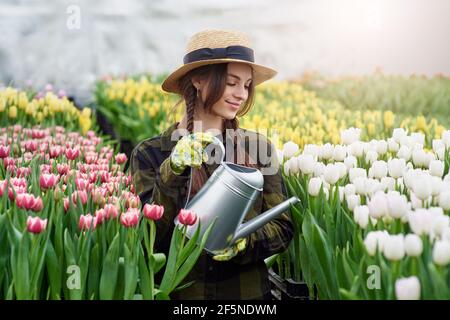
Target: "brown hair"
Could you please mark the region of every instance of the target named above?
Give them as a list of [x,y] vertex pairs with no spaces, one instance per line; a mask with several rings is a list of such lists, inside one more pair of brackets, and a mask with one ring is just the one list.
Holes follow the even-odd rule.
[[[178,83],[181,93],[182,99],[174,106],[174,110],[183,100],[185,101],[187,117],[187,129],[191,134],[193,131],[195,105],[199,105],[209,112],[214,104],[222,97],[225,90],[227,78],[227,71],[228,63],[215,64],[205,65],[192,70],[182,77]],[[208,178],[204,165],[199,169],[193,169],[192,174],[192,179],[191,196],[196,194],[207,180]],[[205,101],[201,101],[201,96],[197,98],[197,90],[190,79],[197,77],[208,80],[208,92]],[[249,93],[247,99],[238,113],[239,116],[244,115],[248,112],[253,104],[255,88],[252,81],[249,86]],[[236,117],[230,120],[224,118],[224,130],[228,129],[239,130],[239,122]],[[245,166],[258,168],[250,158],[250,157],[245,149]],[[234,133],[234,146],[237,147],[237,135]],[[236,160],[236,151],[234,156]]]

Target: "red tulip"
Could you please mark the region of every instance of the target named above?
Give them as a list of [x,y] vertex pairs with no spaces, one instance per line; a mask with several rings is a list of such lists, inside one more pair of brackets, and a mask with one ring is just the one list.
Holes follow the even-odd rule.
[[10,146],[8,146],[0,145],[0,158],[4,158],[2,159],[9,157],[10,151]]
[[197,216],[195,212],[191,210],[182,209],[179,211],[178,218],[178,219],[181,224],[190,226],[195,224],[197,220]]
[[59,178],[58,176],[53,174],[50,174],[42,173],[39,180],[41,189],[46,189],[53,188],[57,183]]
[[126,162],[127,161],[127,157],[126,154],[122,153],[120,153],[116,155],[115,158],[117,164],[121,164]]
[[57,164],[57,170],[60,175],[67,174],[69,172],[70,168],[71,167],[67,164]]
[[38,234],[45,230],[47,225],[47,219],[45,219],[43,220],[38,217],[34,217],[28,216],[27,221],[27,230],[32,233],[37,234]]
[[145,204],[143,210],[144,215],[147,219],[155,221],[160,219],[162,216],[164,212],[164,207],[161,205],[149,204]]
[[137,225],[139,221],[140,212],[139,209],[134,208],[130,208],[125,212],[121,214],[120,219],[121,224],[125,226],[126,227],[133,227]]

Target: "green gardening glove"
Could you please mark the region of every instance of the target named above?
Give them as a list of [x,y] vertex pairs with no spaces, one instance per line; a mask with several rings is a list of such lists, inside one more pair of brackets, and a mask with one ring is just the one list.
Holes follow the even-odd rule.
[[222,250],[214,251],[213,254],[214,254],[213,259],[217,261],[228,261],[232,258],[234,257],[240,252],[244,251],[246,247],[247,243],[247,242],[246,238],[242,238],[237,240],[235,244],[228,248]]
[[200,168],[202,163],[208,161],[208,156],[205,150],[206,146],[212,143],[216,143],[220,140],[209,133],[201,132],[197,132],[183,137],[178,141],[174,148],[170,157],[170,161],[171,167],[174,173],[178,175],[182,174],[186,168],[188,166],[196,168]]

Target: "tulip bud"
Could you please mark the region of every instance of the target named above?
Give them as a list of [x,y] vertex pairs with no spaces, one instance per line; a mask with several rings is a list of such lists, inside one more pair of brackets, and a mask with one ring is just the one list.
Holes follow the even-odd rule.
[[332,158],[333,157],[334,149],[333,145],[329,144],[331,143],[327,143],[321,147],[321,151],[320,155],[321,159],[328,160]]
[[414,193],[418,198],[422,200],[426,200],[431,196],[432,192],[432,190],[431,179],[426,176],[424,176],[417,178],[413,183],[413,188],[412,188]]
[[368,204],[370,216],[377,219],[386,216],[388,212],[388,206],[386,198],[386,196],[384,192],[378,191],[372,198],[369,202]]
[[289,141],[283,145],[283,154],[286,159],[288,159],[292,157],[296,154],[299,149],[298,145],[295,143],[291,141]]
[[394,152],[394,153],[398,152],[399,148],[399,144],[392,138],[389,138],[388,141],[388,148],[390,152]]
[[319,177],[323,175],[326,165],[321,162],[317,162],[315,163],[314,172],[314,177]]
[[344,146],[340,145],[336,145],[334,148],[333,155],[333,159],[336,161],[344,161],[344,158],[345,160],[347,154],[347,150]]
[[333,164],[329,164],[325,166],[324,177],[325,181],[331,185],[333,185],[338,181],[339,177],[339,169]]
[[391,235],[387,237],[385,243],[384,241],[383,253],[386,258],[392,261],[396,261],[400,260],[404,257],[405,253],[404,242],[404,236],[401,234],[397,235]]
[[106,204],[104,208],[103,207],[104,213],[104,215],[106,219],[110,219],[115,218],[118,216],[118,209],[115,205],[111,204]]
[[411,157],[411,151],[408,146],[402,145],[397,153],[397,157],[406,160],[404,161],[408,161]]
[[120,153],[116,155],[115,159],[117,164],[120,164],[118,165],[125,163],[127,161],[127,157],[126,154],[122,153]]
[[443,191],[439,196],[438,202],[440,207],[441,207],[445,210],[450,210],[450,191]]
[[356,206],[360,205],[360,196],[358,195],[349,195],[346,200],[347,200],[347,206],[351,212],[352,211],[353,211]]
[[419,300],[421,295],[421,288],[419,280],[416,276],[410,276],[412,277],[397,279],[395,283],[395,291],[397,300]]
[[144,215],[147,219],[155,221],[160,219],[162,216],[164,212],[164,207],[160,205],[154,205],[156,204],[149,205],[151,204],[145,204],[143,210]]
[[314,172],[316,161],[312,155],[308,154],[302,154],[297,157],[297,161],[301,172],[306,175],[311,174]]
[[393,131],[393,139],[399,144],[402,139],[403,138],[407,136],[407,132],[402,128],[395,128]]
[[432,255],[433,261],[436,264],[440,266],[445,266],[449,264],[450,262],[450,242],[438,240],[434,244]]
[[388,167],[386,162],[381,160],[381,161],[374,161],[371,167],[373,170],[373,176],[378,179],[383,179],[381,178],[386,177],[388,171]]
[[349,128],[345,130],[342,130],[340,134],[341,140],[341,142],[345,145],[350,145],[355,142],[358,141],[359,141],[360,137],[361,129],[357,128]]
[[396,191],[390,191],[386,196],[388,210],[388,214],[393,218],[397,218],[399,219],[406,215],[408,210],[408,203],[407,199],[405,195],[400,195],[400,193]]
[[369,208],[365,205],[361,206],[356,206],[354,209],[354,219],[357,224],[363,229],[364,229],[367,227],[369,219]]
[[140,213],[139,209],[135,208],[129,208],[126,212],[122,213],[120,217],[120,221],[122,225],[128,228],[129,227],[133,227],[137,225],[138,225]]
[[423,246],[422,239],[418,236],[415,234],[409,234],[407,235],[406,235],[404,240],[406,254],[409,256],[413,257],[417,257],[421,255],[423,250]]
[[434,161],[431,161],[429,167],[429,171],[432,176],[440,177],[441,178],[443,176],[444,172],[444,168],[445,166],[443,161],[436,160],[432,160]]
[[87,215],[81,215],[79,221],[79,229],[83,231],[84,230],[89,230],[91,227],[91,225],[94,230],[97,224],[97,221],[92,215],[88,213]]
[[179,212],[178,216],[178,220],[181,224],[185,225],[190,226],[195,224],[197,220],[197,216],[194,211],[190,210],[182,209]]
[[32,233],[38,234],[45,230],[47,225],[47,219],[42,220],[38,217],[34,217],[28,216],[27,221],[27,231],[31,232]]
[[318,196],[320,189],[322,185],[322,179],[318,178],[319,177],[314,177],[309,180],[308,187],[308,193],[312,196]]
[[375,151],[380,155],[384,155],[387,151],[388,147],[388,143],[384,140],[379,140],[376,146],[376,150]]
[[357,159],[353,156],[349,156],[344,159],[344,163],[348,170],[350,170],[352,168],[356,168],[357,166]]
[[372,231],[370,232],[369,232],[364,240],[364,244],[367,251],[370,256],[374,256],[378,248],[379,252],[383,251],[384,243],[386,239],[390,235],[385,231]]
[[352,184],[347,184],[344,188],[344,192],[346,197],[351,196],[349,195],[354,195],[356,191],[356,189],[354,185]]

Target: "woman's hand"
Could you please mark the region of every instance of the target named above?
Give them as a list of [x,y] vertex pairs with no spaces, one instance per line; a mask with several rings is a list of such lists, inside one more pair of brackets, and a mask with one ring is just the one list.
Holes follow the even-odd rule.
[[170,157],[171,167],[175,174],[180,175],[186,168],[188,166],[196,168],[200,168],[202,163],[208,161],[208,156],[205,150],[206,146],[211,143],[215,143],[220,140],[213,136],[209,133],[202,132],[198,132],[183,137],[179,140],[174,148]]
[[227,261],[234,257],[240,252],[246,249],[247,242],[246,238],[242,238],[237,240],[235,244],[230,247],[223,250],[213,252],[214,256],[213,257],[214,260],[219,261]]

